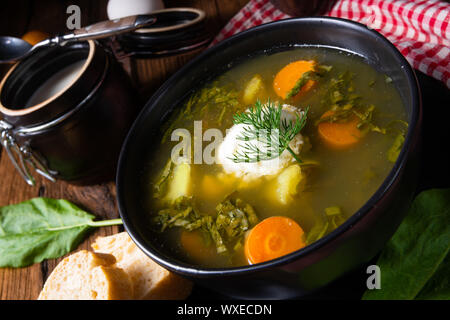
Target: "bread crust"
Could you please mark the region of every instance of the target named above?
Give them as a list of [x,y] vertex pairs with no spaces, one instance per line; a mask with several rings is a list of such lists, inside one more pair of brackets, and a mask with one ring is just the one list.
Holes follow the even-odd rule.
[[98,237],[92,245],[92,248],[98,253],[104,253],[113,255],[116,259],[116,265],[129,274],[133,285],[135,295],[134,298],[140,300],[179,300],[187,298],[191,292],[192,288],[192,282],[174,273],[167,270],[159,265],[142,252],[134,243],[126,232],[122,232],[114,235],[103,237]]
[[132,283],[129,276],[126,272],[115,265],[116,260],[113,255],[102,253],[96,253],[85,250],[80,250],[63,259],[55,268],[46,281],[44,286],[37,300],[111,300],[132,299],[134,295]]

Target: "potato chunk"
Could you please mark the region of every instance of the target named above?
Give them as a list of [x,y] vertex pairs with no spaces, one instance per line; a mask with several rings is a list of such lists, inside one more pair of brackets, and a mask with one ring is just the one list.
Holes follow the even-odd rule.
[[180,163],[173,168],[173,171],[169,179],[168,192],[165,198],[166,201],[173,202],[180,197],[185,196],[190,196],[190,176],[191,168],[188,163]]
[[244,90],[243,97],[243,101],[245,105],[253,104],[256,100],[259,94],[260,94],[264,87],[262,79],[260,75],[256,74],[252,78],[247,84]]
[[298,192],[297,188],[299,184],[303,177],[302,175],[300,166],[297,163],[288,167],[281,172],[276,181],[277,185],[276,193],[278,201],[285,205],[291,201],[293,196],[297,194]]

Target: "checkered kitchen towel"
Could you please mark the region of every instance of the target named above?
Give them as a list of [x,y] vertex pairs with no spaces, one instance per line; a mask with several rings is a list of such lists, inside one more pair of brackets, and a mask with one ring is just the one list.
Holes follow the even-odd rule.
[[[406,58],[414,68],[445,83],[450,89],[450,3],[443,0],[338,0],[326,15],[353,20],[365,24],[381,33],[391,41]],[[291,18],[273,6],[269,0],[250,0],[248,4],[237,13],[221,31],[215,39],[213,44],[218,42],[234,34],[255,26],[277,20]]]

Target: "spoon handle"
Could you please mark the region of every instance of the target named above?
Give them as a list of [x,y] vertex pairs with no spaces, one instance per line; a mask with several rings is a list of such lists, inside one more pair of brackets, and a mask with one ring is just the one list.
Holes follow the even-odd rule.
[[135,15],[113,20],[104,21],[75,30],[73,33],[64,35],[59,37],[59,42],[62,43],[69,41],[73,41],[90,40],[108,37],[114,35],[132,31],[139,28],[152,24],[156,22],[156,18],[151,15]]

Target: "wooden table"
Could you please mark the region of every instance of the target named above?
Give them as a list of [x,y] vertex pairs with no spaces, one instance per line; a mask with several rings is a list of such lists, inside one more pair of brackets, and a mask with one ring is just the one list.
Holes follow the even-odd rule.
[[[36,186],[30,187],[22,179],[16,171],[5,152],[0,149],[0,206],[17,203],[35,197],[41,197],[60,198],[69,200],[100,218],[118,218],[118,211],[116,203],[115,183],[113,181],[94,186],[74,186],[61,181],[54,183],[38,178]],[[78,4],[81,9],[83,25],[106,19],[106,0],[102,1],[68,1],[54,0],[45,2],[25,0],[17,0],[4,2],[0,15],[0,34],[20,36],[27,30],[38,29],[50,34],[65,31],[66,9],[70,4]],[[8,268],[0,269],[0,300],[36,299],[46,279],[56,265],[61,259],[45,261],[26,268],[16,269]],[[139,68],[131,68],[132,78],[138,86],[144,99],[148,98],[155,89],[169,76],[200,51],[175,57],[138,61]],[[170,0],[165,2],[166,7],[196,7],[205,11],[208,19],[208,29],[214,33],[218,32],[233,15],[246,4],[247,0],[194,0],[180,1]],[[78,249],[89,249],[92,242],[97,236],[109,235],[120,231],[121,227],[114,226],[99,228],[90,234],[86,241],[81,244]]]

